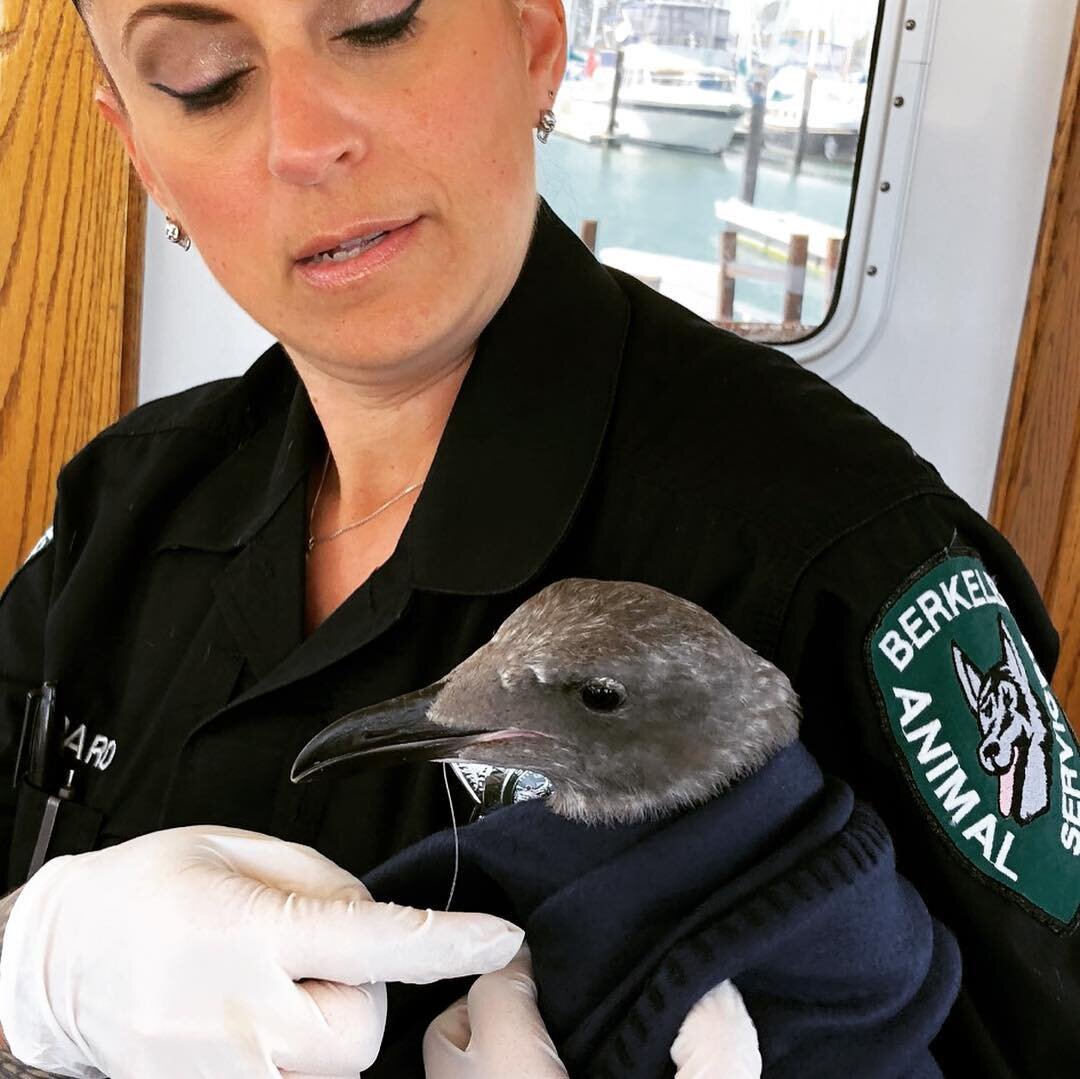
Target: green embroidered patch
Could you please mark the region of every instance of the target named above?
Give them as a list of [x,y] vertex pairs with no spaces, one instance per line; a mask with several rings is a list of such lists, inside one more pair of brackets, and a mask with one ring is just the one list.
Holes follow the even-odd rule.
[[868,654],[891,732],[922,802],[957,851],[979,872],[1060,923],[1072,923],[1080,911],[1080,765],[1076,739],[993,579],[977,558],[949,556],[927,570],[883,614],[871,637]]

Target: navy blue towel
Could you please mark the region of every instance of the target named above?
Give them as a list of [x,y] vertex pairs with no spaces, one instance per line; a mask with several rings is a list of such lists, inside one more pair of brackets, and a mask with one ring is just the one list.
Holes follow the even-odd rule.
[[[527,930],[541,1011],[572,1078],[657,1079],[674,1074],[668,1051],[688,1011],[703,994],[724,979],[734,979],[758,1028],[767,1079],[852,1076],[862,1079],[941,1076],[928,1048],[958,993],[960,956],[951,934],[932,919],[915,890],[896,873],[891,841],[879,817],[838,781],[825,778],[804,748],[795,743],[720,798],[677,817],[633,826],[591,827],[561,819],[536,802],[503,808],[460,831],[460,872],[453,908],[487,911],[510,918]],[[444,905],[454,862],[453,833],[447,830],[412,846],[372,872],[365,880],[376,899],[437,908]],[[371,1076],[422,1076],[418,1041],[427,1022],[464,988],[456,982],[435,987],[393,989],[387,1040]]]

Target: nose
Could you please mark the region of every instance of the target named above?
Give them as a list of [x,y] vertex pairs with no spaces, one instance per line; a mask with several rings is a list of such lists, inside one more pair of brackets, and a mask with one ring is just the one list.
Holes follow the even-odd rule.
[[322,182],[335,167],[362,158],[366,151],[366,132],[356,95],[344,92],[340,83],[341,73],[319,57],[294,54],[280,59],[270,78],[268,167],[271,174],[287,183],[308,186]]
[[998,754],[999,747],[997,742],[993,741],[988,741],[983,744],[981,751],[983,758],[988,764],[992,764],[995,760]]

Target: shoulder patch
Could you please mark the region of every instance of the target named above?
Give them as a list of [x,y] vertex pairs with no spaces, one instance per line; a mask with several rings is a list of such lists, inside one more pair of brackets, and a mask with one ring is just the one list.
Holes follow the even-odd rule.
[[977,557],[944,556],[923,567],[883,611],[867,642],[867,659],[879,696],[882,718],[915,793],[938,830],[967,864],[1029,909],[1061,925],[1072,925],[1080,913],[1080,764],[1076,738],[994,580]]

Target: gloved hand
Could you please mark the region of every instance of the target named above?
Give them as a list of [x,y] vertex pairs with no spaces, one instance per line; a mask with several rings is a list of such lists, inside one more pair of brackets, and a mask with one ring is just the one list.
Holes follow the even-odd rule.
[[[478,978],[467,996],[437,1017],[427,1030],[423,1046],[426,1079],[502,1079],[511,1074],[517,1079],[567,1079],[568,1075],[539,1013],[528,948],[523,947],[514,961],[504,969]],[[677,1070],[675,1079],[760,1079],[762,1067],[756,1031],[736,987],[728,980],[707,993],[689,1012],[670,1051]]]
[[511,963],[502,970],[482,976],[474,982],[467,996],[437,1017],[429,1026],[422,1043],[426,1079],[504,1079],[512,1074],[516,1079],[569,1079],[536,1005],[536,991],[528,949],[524,946]]
[[519,948],[523,934],[507,922],[482,914],[425,912],[373,901],[361,882],[311,849],[263,835],[220,827],[192,827],[152,833],[104,850],[51,860],[24,886],[13,907],[0,952],[0,1024],[16,1058],[59,1075],[119,1079],[208,1079],[293,1076],[355,1076],[376,1057],[385,1028],[385,981],[425,982],[495,970],[506,964]]
[[738,990],[732,982],[726,980],[701,998],[687,1015],[671,1048],[671,1057],[676,1067],[676,1079],[761,1079],[762,1063],[756,1029]]

